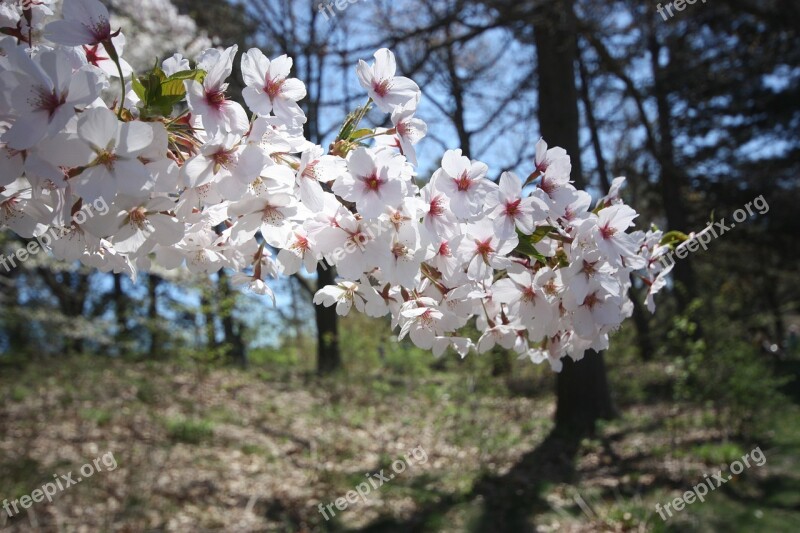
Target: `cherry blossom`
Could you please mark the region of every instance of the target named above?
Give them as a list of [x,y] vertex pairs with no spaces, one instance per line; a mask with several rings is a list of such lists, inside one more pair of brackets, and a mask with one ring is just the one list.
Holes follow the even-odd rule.
[[[660,261],[670,249],[661,230],[635,231],[636,210],[624,203],[624,178],[615,179],[610,191],[597,201],[570,181],[570,154],[539,140],[534,159],[518,169],[525,180],[510,172],[494,175],[486,164],[466,157],[461,150],[447,150],[432,175],[417,175],[416,146],[426,136],[427,126],[417,114],[422,92],[413,81],[399,75],[394,54],[386,48],[376,51],[372,65],[361,60],[354,72],[370,100],[349,116],[328,150],[304,138],[304,84],[291,76],[292,59],[286,55],[270,60],[258,48],[247,51],[241,60],[247,110],[226,96],[237,48],[207,49],[196,55],[171,55],[155,73],[131,71],[121,53],[143,54],[148,44],[112,31],[107,9],[96,0],[64,0],[64,19],[47,25],[44,41],[31,42],[13,32],[0,40],[0,226],[26,238],[50,239],[46,248],[56,256],[107,272],[125,273],[135,280],[139,270],[160,268],[208,275],[228,268],[234,284],[276,301],[270,280],[281,275],[314,275],[319,265],[336,269],[338,280],[315,293],[314,304],[334,307],[340,316],[355,310],[374,317],[389,316],[397,335],[439,356],[451,349],[462,357],[500,345],[537,364],[546,361],[558,372],[565,356],[579,360],[587,349],[607,349],[611,335],[632,312],[629,290],[634,285],[647,288],[646,305],[654,312],[656,295],[665,285],[672,266]],[[391,119],[392,128],[367,128],[360,123],[373,104]],[[148,106],[153,97],[142,82],[169,84],[170,97],[164,105]],[[70,221],[72,213],[102,199],[108,210],[86,221]],[[19,23],[19,9],[2,9],[0,25]],[[41,2],[32,24],[40,28],[52,2]],[[464,332],[478,328],[474,339]]]
[[412,165],[417,166],[417,161],[415,145],[419,143],[427,134],[427,126],[423,120],[414,117],[417,105],[417,101],[412,101],[401,107],[395,108],[391,116],[394,128],[401,152],[408,160]]
[[185,81],[188,97],[188,104],[198,125],[206,130],[207,134],[226,133],[234,133],[243,134],[248,130],[249,124],[245,111],[239,104],[228,99],[226,95],[228,84],[226,80],[232,74],[233,63],[238,47],[234,45],[223,51],[212,49],[204,51],[198,60],[198,67],[207,72],[206,76],[202,84],[193,80]]
[[258,49],[251,49],[243,55],[241,64],[244,81],[247,86],[243,92],[243,96],[249,108],[259,115],[266,116],[274,111],[275,115],[283,119],[291,121],[297,119],[305,123],[304,115],[297,102],[306,96],[306,87],[300,80],[288,77],[293,64],[292,59],[285,55],[279,57],[271,61]]
[[420,94],[420,90],[416,83],[406,77],[396,76],[397,67],[394,53],[384,48],[375,52],[374,56],[375,62],[369,66],[365,61],[360,60],[357,72],[360,83],[381,111],[389,113],[396,109],[416,100]]
[[486,179],[488,168],[487,164],[477,161],[470,161],[459,149],[446,151],[442,160],[442,167],[433,175],[432,182],[434,188],[448,196],[452,212],[462,220],[471,220],[475,218],[483,204],[484,198],[489,194],[495,192],[497,185]]
[[398,203],[403,199],[404,189],[401,177],[404,163],[400,157],[386,150],[377,151],[366,148],[359,148],[350,154],[347,161],[348,172],[341,175],[334,184],[333,192],[350,202],[354,202],[359,213],[366,218],[377,218],[387,206]]
[[71,180],[76,192],[90,203],[100,198],[113,198],[117,192],[137,197],[147,194],[146,190],[150,179],[150,174],[138,157],[142,153],[150,146],[154,139],[153,127],[143,122],[120,123],[112,111],[105,108],[94,108],[84,112],[78,121],[78,136],[86,143],[92,154],[84,170]]
[[513,172],[505,172],[500,176],[499,189],[487,199],[487,205],[492,212],[496,234],[501,238],[509,238],[514,235],[517,228],[524,234],[533,234],[535,221],[544,221],[546,217],[547,207],[543,201],[533,196],[522,198],[522,182]]
[[16,87],[10,94],[11,105],[18,116],[9,130],[2,137],[10,148],[21,150],[31,148],[47,136],[52,136],[61,131],[75,114],[77,109],[84,107],[97,98],[99,92],[97,78],[91,71],[82,68],[74,73],[71,64],[70,52],[63,49],[49,50],[43,52],[33,61],[19,48],[14,48],[10,59],[16,68]]
[[69,0],[64,2],[62,13],[64,18],[50,23],[46,27],[44,37],[55,43],[70,46],[93,45],[102,44],[111,40],[112,34],[108,9],[100,2],[96,0]]

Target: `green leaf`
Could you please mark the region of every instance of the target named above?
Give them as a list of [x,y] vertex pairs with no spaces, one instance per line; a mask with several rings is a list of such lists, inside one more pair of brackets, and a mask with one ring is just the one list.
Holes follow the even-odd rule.
[[336,139],[342,140],[349,139],[354,129],[355,124],[357,119],[357,111],[352,112],[354,113],[349,114],[344,123]]
[[159,115],[166,116],[170,115],[174,106],[182,101],[183,101],[183,95],[161,95],[153,100],[148,107],[148,110],[153,111],[157,111]]
[[144,101],[146,96],[146,89],[138,79],[134,76],[132,79],[132,86],[134,93],[138,96],[140,100]]
[[337,137],[337,140],[349,140],[356,130],[361,121],[366,115],[372,107],[370,100],[366,105],[357,108],[351,113],[347,117]]
[[194,80],[202,83],[206,76],[206,71],[199,69],[186,70],[178,72],[168,77],[160,67],[156,64],[153,69],[138,78],[133,78],[132,86],[134,91],[141,101],[139,107],[143,115],[147,117],[169,116],[173,112],[173,107],[183,101],[186,95],[185,80]]
[[206,71],[199,69],[180,71],[170,76],[167,80],[193,80],[202,83],[207,75]]
[[530,241],[533,243],[538,243],[546,237],[552,232],[556,230],[556,228],[552,226],[539,226],[530,236]]
[[532,242],[530,237],[520,233],[518,229],[519,242],[514,251],[532,258],[544,264],[547,264],[547,257],[542,254],[534,247],[534,243]]
[[161,82],[161,95],[182,96],[186,94],[186,89],[184,81],[188,80],[197,81],[198,83],[202,83],[206,76],[206,72],[201,69],[196,69],[192,70],[179,71]]
[[360,129],[351,133],[349,137],[349,139],[354,141],[362,138],[369,135],[373,134],[373,130],[365,128],[364,129]]
[[559,267],[564,268],[568,267],[570,264],[567,256],[565,251],[561,248],[557,250],[556,255],[559,265]]
[[186,93],[186,89],[183,80],[175,79],[176,80],[170,79],[161,84],[160,91],[162,95],[169,96],[178,96],[182,98]]
[[689,238],[687,235],[679,231],[671,231],[665,234],[664,234],[661,240],[660,245],[673,247],[676,245],[688,240]]
[[148,105],[161,94],[161,86],[162,78],[154,71],[152,71],[144,78],[141,81],[145,89],[145,97],[143,100],[146,106]]

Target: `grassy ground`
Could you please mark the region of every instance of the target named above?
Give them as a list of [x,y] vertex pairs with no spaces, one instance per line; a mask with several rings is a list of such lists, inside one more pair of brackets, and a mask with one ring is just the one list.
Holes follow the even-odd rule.
[[[381,375],[359,375],[323,381],[300,375],[268,375],[260,371],[207,370],[167,363],[121,363],[92,357],[0,373],[0,499],[15,499],[111,451],[118,468],[107,468],[56,495],[52,503],[38,503],[11,520],[0,509],[0,529],[7,531],[319,531],[365,530],[486,531],[486,483],[515,471],[548,436],[554,407],[549,389],[523,395],[498,380],[445,373],[415,378]],[[709,412],[641,398],[623,409],[623,417],[603,425],[596,438],[580,442],[575,467],[567,479],[544,482],[534,473],[518,482],[534,487],[538,498],[525,510],[528,522],[541,531],[800,531],[800,409],[788,404],[773,432],[758,442],[733,442],[715,428]],[[664,523],[655,511],[655,504],[669,501],[758,445],[768,460],[762,468],[752,467]],[[404,459],[407,468],[356,504],[326,521],[318,510],[318,503],[331,504],[365,482],[367,474],[390,473],[396,459]]]

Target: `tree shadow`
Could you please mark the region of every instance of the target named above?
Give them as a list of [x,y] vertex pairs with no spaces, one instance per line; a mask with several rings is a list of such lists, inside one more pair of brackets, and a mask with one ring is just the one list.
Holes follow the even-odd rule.
[[379,520],[357,531],[371,533],[415,532],[430,531],[427,525],[448,512],[454,506],[471,502],[482,507],[482,513],[472,528],[476,531],[502,531],[531,532],[535,530],[531,517],[548,509],[547,502],[540,496],[547,485],[572,481],[575,474],[575,460],[582,438],[580,433],[566,434],[553,431],[533,450],[527,453],[504,475],[487,475],[477,481],[471,492],[460,496],[444,495],[436,501],[420,507],[413,515],[403,521],[389,518]]

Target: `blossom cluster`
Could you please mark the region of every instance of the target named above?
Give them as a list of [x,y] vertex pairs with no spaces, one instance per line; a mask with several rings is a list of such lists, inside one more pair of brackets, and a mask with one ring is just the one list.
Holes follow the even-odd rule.
[[[621,177],[593,207],[591,195],[572,186],[570,158],[564,150],[538,142],[528,177],[506,172],[492,182],[487,165],[449,149],[428,181],[417,175],[415,147],[427,134],[426,124],[415,116],[422,92],[415,82],[398,74],[393,52],[378,49],[371,64],[360,60],[355,74],[368,96],[367,103],[353,111],[327,149],[304,138],[304,83],[292,77],[292,59],[284,55],[270,60],[257,48],[240,55],[246,109],[226,94],[238,48],[207,49],[191,60],[177,54],[137,78],[121,57],[124,35],[111,25],[107,9],[98,0],[65,0],[62,19],[37,27],[52,0],[21,3],[18,20],[4,29],[0,52],[0,225],[30,240],[57,226],[62,229],[49,247],[55,257],[132,276],[155,266],[206,273],[232,268],[236,282],[275,299],[266,281],[271,277],[315,271],[319,262],[337,268],[337,284],[320,288],[313,301],[347,315],[352,307],[373,317],[390,315],[400,335],[438,355],[451,347],[463,356],[473,348],[482,353],[498,344],[538,363],[547,360],[558,370],[564,355],[579,359],[586,349],[606,349],[609,335],[633,310],[628,294],[634,272],[648,288],[648,306],[669,273],[657,259],[667,251],[660,231],[630,231],[638,214],[620,199]],[[79,224],[70,215],[101,198],[109,204],[108,212]],[[360,124],[373,107],[390,116],[392,128],[366,128]],[[478,339],[462,335],[466,329],[478,329]]]

